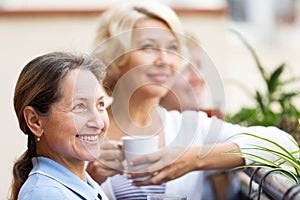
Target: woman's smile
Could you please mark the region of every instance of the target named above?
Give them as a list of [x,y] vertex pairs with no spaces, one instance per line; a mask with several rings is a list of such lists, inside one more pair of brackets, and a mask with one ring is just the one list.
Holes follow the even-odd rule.
[[77,134],[76,137],[80,139],[81,142],[91,144],[98,144],[99,140],[101,134],[83,134],[81,135]]
[[164,84],[168,81],[169,81],[171,75],[169,74],[171,73],[162,72],[158,72],[156,73],[148,73],[146,74],[148,78],[149,77],[151,81],[162,84]]

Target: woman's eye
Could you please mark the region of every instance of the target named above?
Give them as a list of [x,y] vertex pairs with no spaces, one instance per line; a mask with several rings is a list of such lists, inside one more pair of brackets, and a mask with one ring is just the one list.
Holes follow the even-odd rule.
[[84,104],[80,103],[80,104],[75,105],[73,109],[74,112],[79,112],[84,110],[85,108]]
[[155,47],[151,44],[146,44],[142,46],[141,49],[144,50],[155,49]]
[[98,108],[100,108],[101,109],[105,107],[105,103],[103,102],[99,102],[98,104]]
[[168,49],[169,51],[178,52],[178,46],[176,45],[172,45],[168,47]]

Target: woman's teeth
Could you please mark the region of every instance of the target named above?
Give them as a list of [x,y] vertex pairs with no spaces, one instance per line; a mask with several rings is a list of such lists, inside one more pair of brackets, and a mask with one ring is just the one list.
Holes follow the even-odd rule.
[[83,135],[78,137],[81,139],[79,140],[90,142],[94,142],[98,140],[98,135],[93,136],[89,136]]

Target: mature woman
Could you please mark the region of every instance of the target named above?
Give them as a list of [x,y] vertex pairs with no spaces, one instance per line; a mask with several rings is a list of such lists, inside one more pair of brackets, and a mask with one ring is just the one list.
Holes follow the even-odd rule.
[[196,37],[191,35],[192,36],[186,37],[186,41],[187,59],[189,61],[186,67],[182,71],[182,72],[175,77],[173,86],[165,96],[160,99],[160,105],[168,110],[176,110],[180,111],[189,110],[201,110],[203,107],[203,102],[202,104],[205,82],[205,80],[201,72],[201,69],[203,64],[201,60],[201,55],[203,55],[202,51],[203,51]]
[[[204,75],[208,75],[204,68],[209,68],[215,67],[203,50],[197,37],[189,33],[186,38],[186,42],[187,58],[188,62],[186,67],[182,71],[182,72],[175,77],[172,87],[166,95],[160,99],[160,106],[161,106],[168,110],[176,110],[181,111],[190,110],[194,110],[206,112],[208,116],[215,116],[221,119],[224,119],[224,115],[219,107],[221,105],[210,105],[216,108],[209,108],[206,104],[206,107],[203,103],[203,98],[205,90],[205,80]],[[207,81],[211,78],[206,77]]]
[[[96,43],[100,46],[93,52],[102,59],[107,66],[107,75],[103,83],[108,94],[112,96],[113,102],[108,108],[108,113],[110,120],[110,125],[107,135],[109,142],[105,143],[102,150],[103,153],[99,161],[89,163],[87,170],[104,188],[111,199],[146,199],[146,193],[177,193],[187,195],[190,200],[197,200],[201,199],[203,175],[203,170],[212,169],[231,168],[245,164],[244,158],[223,152],[238,151],[240,147],[246,147],[248,142],[258,144],[259,142],[246,136],[231,137],[240,132],[249,132],[267,137],[279,142],[292,151],[292,145],[286,133],[273,127],[252,127],[246,128],[224,122],[215,118],[209,118],[204,112],[186,111],[182,113],[175,111],[168,111],[158,106],[160,100],[170,89],[174,76],[182,70],[184,56],[182,52],[184,41],[182,36],[183,28],[176,14],[168,7],[153,1],[140,1],[140,3],[116,6],[104,13],[101,17]],[[141,136],[158,135],[160,139],[160,145],[163,150],[153,155],[147,155],[129,164],[134,165],[144,162],[152,162],[153,164],[138,173],[129,171],[123,176],[123,153],[117,144],[124,135],[134,135]],[[154,175],[150,178],[140,182],[130,180],[133,178],[150,175]]]
[[106,110],[104,107],[104,97],[99,82],[102,81],[104,74],[104,67],[98,60],[84,55],[78,55],[61,52],[56,52],[43,55],[36,58],[29,62],[23,69],[18,79],[15,90],[14,99],[14,106],[21,131],[28,136],[27,150],[16,162],[13,169],[14,175],[12,186],[11,199],[40,199],[107,199],[101,188],[85,171],[85,161],[92,161],[99,157],[100,149],[100,142],[107,130],[109,122]]

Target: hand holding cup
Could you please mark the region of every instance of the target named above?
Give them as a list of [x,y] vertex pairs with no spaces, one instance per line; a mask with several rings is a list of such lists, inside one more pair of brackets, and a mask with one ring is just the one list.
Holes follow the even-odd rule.
[[[135,158],[156,152],[158,150],[159,138],[158,136],[126,136],[122,137],[122,146],[127,164],[127,170],[130,172],[134,172],[143,168],[147,167],[150,163],[145,163],[141,165],[133,166],[130,165],[131,161]],[[144,180],[150,178],[148,177],[141,177],[137,179],[140,180]]]

